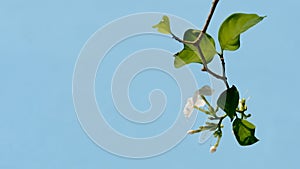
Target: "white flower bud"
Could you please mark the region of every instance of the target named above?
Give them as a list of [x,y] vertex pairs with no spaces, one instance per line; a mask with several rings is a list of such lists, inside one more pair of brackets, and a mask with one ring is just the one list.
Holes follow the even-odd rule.
[[188,129],[187,134],[194,134],[196,132],[193,130],[189,130]]
[[210,153],[212,153],[216,152],[217,148],[215,145],[213,146],[211,146],[210,151]]

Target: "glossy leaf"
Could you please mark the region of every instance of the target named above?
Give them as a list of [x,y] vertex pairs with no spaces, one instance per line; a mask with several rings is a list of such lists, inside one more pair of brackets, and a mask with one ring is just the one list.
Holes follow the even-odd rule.
[[254,14],[235,13],[228,17],[222,24],[219,30],[218,38],[222,50],[228,50],[232,51],[237,50],[240,46],[240,34],[246,31],[253,26],[260,22],[264,17],[259,16],[255,14]]
[[[190,63],[198,63],[202,64],[202,60],[197,49],[198,48],[191,44],[184,44],[184,49],[175,55],[174,67],[178,68]],[[202,50],[202,52],[207,62],[207,63],[211,62],[215,54],[217,53],[215,47],[215,42],[213,38],[209,35],[208,34],[204,34],[199,46]],[[185,32],[184,36],[184,40],[188,41],[192,41],[196,40],[199,35],[201,31],[199,30],[190,29]]]
[[168,16],[163,16],[161,21],[157,24],[153,26],[153,28],[157,28],[158,32],[165,34],[171,34],[170,23]]
[[243,119],[236,118],[233,123],[233,131],[236,138],[239,144],[243,146],[251,145],[260,140],[255,137],[255,125],[254,125],[246,120],[241,120]]
[[217,101],[217,105],[230,117],[231,121],[233,120],[236,114],[236,108],[238,107],[239,101],[239,93],[236,87],[233,85],[232,87],[224,91],[219,97]]

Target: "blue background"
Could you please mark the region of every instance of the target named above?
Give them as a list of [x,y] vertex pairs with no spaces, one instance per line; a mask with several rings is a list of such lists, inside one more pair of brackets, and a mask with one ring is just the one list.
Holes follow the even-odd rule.
[[[204,168],[208,167],[215,168],[272,168],[276,169],[287,168],[297,168],[299,131],[299,122],[298,98],[300,82],[297,68],[300,62],[298,55],[297,43],[300,38],[299,11],[300,2],[292,0],[278,1],[267,1],[251,0],[238,2],[232,1],[221,1],[208,31],[216,38],[218,25],[232,12],[244,12],[255,13],[268,16],[264,21],[242,36],[243,45],[238,52],[226,53],[229,77],[230,82],[239,86],[241,94],[252,97],[248,104],[250,111],[254,116],[250,119],[257,125],[257,136],[262,140],[253,146],[247,147],[238,146],[231,134],[229,123],[225,121],[224,135],[217,153],[213,154],[207,153],[211,142],[200,146],[197,142],[198,136],[190,136],[169,152],[153,158],[136,160],[115,156],[101,149],[90,140],[81,128],[76,116],[72,99],[72,76],[77,57],[86,40],[99,28],[113,20],[126,15],[141,12],[159,12],[168,13],[182,17],[201,27],[207,15],[211,4],[210,0],[172,1],[140,1],[136,0],[126,1],[98,1],[94,0],[78,1],[41,1],[33,0],[23,1],[12,0],[0,2],[0,78],[0,104],[1,108],[0,129],[0,168],[6,169],[65,168],[79,169],[108,168]],[[134,104],[141,109],[147,109],[147,101]],[[171,52],[175,52],[181,49],[180,45],[174,45]],[[207,77],[202,75],[203,83],[207,83]],[[137,79],[143,81],[142,76]]]

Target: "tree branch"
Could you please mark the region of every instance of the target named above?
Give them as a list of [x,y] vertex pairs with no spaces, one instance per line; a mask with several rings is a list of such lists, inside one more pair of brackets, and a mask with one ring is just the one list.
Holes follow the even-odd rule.
[[[203,54],[202,50],[199,45],[203,37],[206,32],[211,21],[211,20],[216,8],[219,1],[220,0],[213,0],[211,9],[208,16],[204,26],[203,27],[203,28],[199,35],[195,41],[195,43],[193,44],[197,49],[201,58],[204,68],[205,72],[206,71],[213,76],[218,79],[219,79],[223,80],[227,88],[229,88],[229,85],[227,81],[227,77],[225,75],[224,77],[225,72],[223,72],[223,76],[221,76],[215,73],[208,68],[207,62]],[[224,71],[225,71],[225,67],[226,66],[222,66]],[[223,64],[225,65],[225,63]]]
[[203,36],[203,33],[207,33],[206,32],[211,21],[211,20],[216,8],[219,1],[220,0],[213,0],[211,9],[204,26],[202,30],[198,36],[195,40],[196,41],[186,41],[181,39],[172,33],[171,34],[175,40],[176,40],[182,43],[187,44],[195,44],[200,42]]
[[224,81],[224,80],[228,81],[226,80],[228,79],[224,79],[224,77],[217,74],[210,70],[207,65],[207,62],[201,49],[199,45],[198,44],[194,44],[194,45],[197,49],[201,58],[202,63],[204,67],[204,71],[206,71],[213,76],[218,79],[220,79]]
[[202,31],[205,33],[207,30],[213,15],[219,1],[220,0],[213,0],[212,5],[210,12],[208,16],[205,24]]
[[206,59],[205,58],[201,49],[198,44],[200,44],[201,41],[203,37],[204,33],[206,33],[207,30],[218,3],[219,3],[219,0],[213,0],[211,9],[208,16],[204,26],[203,27],[203,28],[196,40],[195,44],[194,44],[197,48],[200,55],[201,59],[203,63],[204,69],[206,71],[213,76],[218,79],[222,79],[225,84],[227,89],[229,88],[229,86],[226,75],[225,68],[225,63],[224,59],[223,54],[219,55],[222,63],[223,75],[221,76],[215,73],[208,68]]
[[[227,79],[227,77],[226,74],[225,60],[223,55],[223,51],[221,54],[218,54],[220,58],[222,65],[222,67],[223,77]],[[225,81],[224,82],[228,90],[229,86],[228,81],[227,80]]]
[[175,35],[176,34],[171,33],[172,37],[173,38],[179,42],[185,44],[193,44],[196,42],[194,41],[188,41],[181,39]]
[[213,0],[211,9],[210,10],[210,11],[204,26],[203,27],[202,32],[201,30],[198,36],[195,40],[196,41],[189,41],[183,40],[178,37],[172,33],[171,34],[174,39],[181,43],[185,44],[189,44],[194,45],[197,49],[199,53],[204,69],[203,70],[208,72],[211,75],[218,79],[221,79],[225,84],[228,89],[229,87],[225,71],[225,62],[223,56],[223,54],[219,55],[222,62],[223,74],[222,76],[217,74],[208,68],[208,64],[200,47],[200,43],[203,37],[207,30],[212,18],[218,3],[219,3],[219,0]]

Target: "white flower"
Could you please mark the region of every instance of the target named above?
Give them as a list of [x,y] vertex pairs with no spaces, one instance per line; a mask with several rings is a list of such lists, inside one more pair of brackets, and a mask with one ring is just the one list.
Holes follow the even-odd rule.
[[205,102],[203,99],[199,99],[199,97],[194,104],[194,105],[198,107],[202,107],[205,106],[206,103]]
[[188,98],[187,102],[184,108],[183,112],[186,118],[189,118],[191,115],[194,108],[193,106],[194,106],[193,102],[193,98]]
[[201,107],[203,107],[205,105],[205,101],[204,100],[199,98],[199,96],[195,97],[191,97],[187,99],[187,102],[184,108],[183,112],[186,118],[189,118],[191,115],[194,109],[194,106]]
[[211,146],[210,151],[210,153],[212,153],[216,152],[217,148],[215,145],[213,146]]

